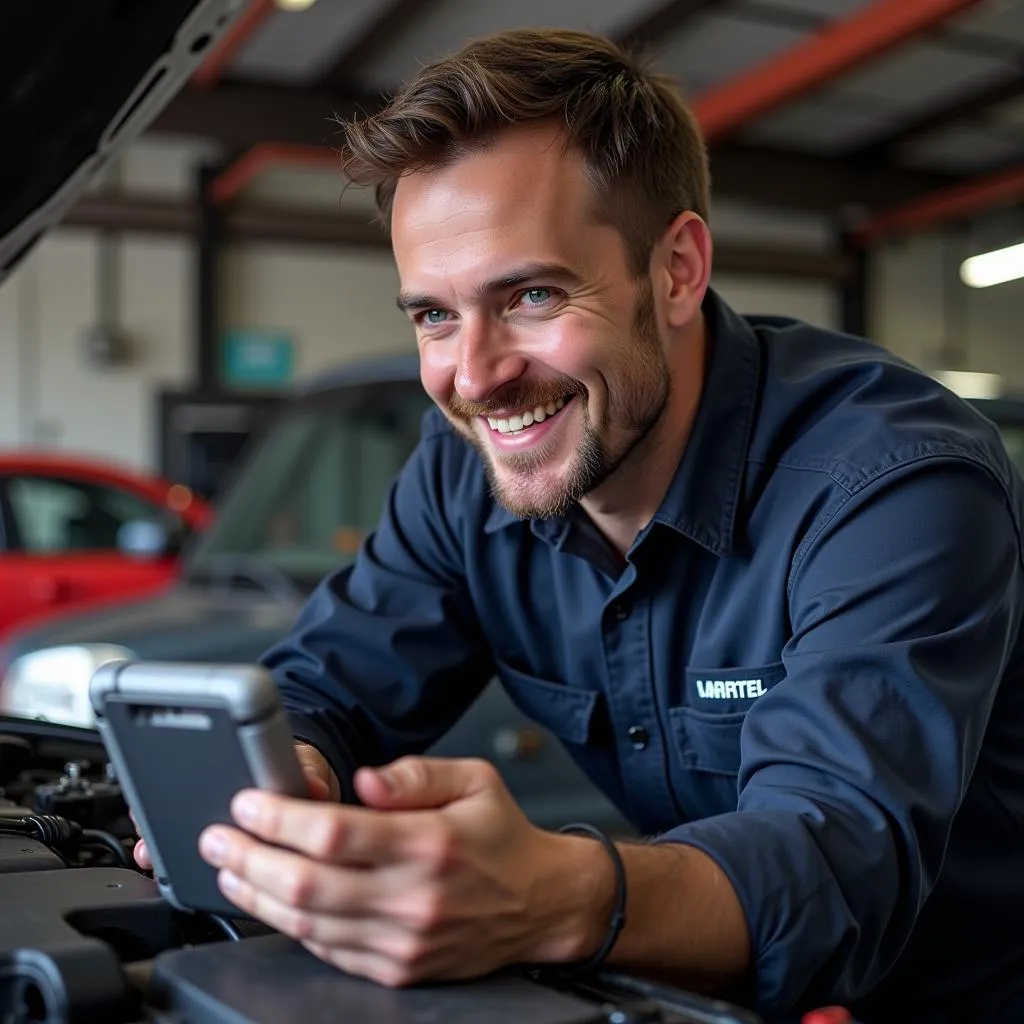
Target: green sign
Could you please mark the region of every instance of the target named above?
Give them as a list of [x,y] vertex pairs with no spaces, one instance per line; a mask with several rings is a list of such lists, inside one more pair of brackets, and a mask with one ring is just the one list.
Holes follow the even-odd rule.
[[222,380],[227,386],[246,387],[274,387],[284,385],[291,380],[294,369],[294,344],[292,338],[282,331],[254,329],[236,329],[227,333],[222,342]]

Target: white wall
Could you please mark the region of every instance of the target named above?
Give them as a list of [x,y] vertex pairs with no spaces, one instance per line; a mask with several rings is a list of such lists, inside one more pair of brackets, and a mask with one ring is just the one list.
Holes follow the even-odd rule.
[[187,381],[188,287],[189,250],[180,241],[133,236],[119,244],[121,305],[120,320],[136,352],[130,365],[98,369],[86,360],[82,333],[96,321],[99,241],[92,232],[64,231],[53,234],[37,247],[0,290],[0,446],[41,446],[110,457],[142,468],[154,465],[151,392],[160,385]]
[[19,438],[22,410],[19,398],[19,388],[22,365],[21,360],[22,348],[28,341],[20,321],[23,306],[22,294],[29,285],[30,271],[20,271],[0,288],[0,445]]
[[836,288],[826,282],[753,277],[737,275],[721,274],[713,277],[712,285],[732,307],[740,313],[791,316],[825,328],[838,329],[840,325],[839,302]]
[[[141,468],[156,467],[155,391],[189,384],[194,333],[192,306],[193,253],[186,241],[128,236],[121,241],[121,326],[130,339],[134,354],[128,365],[103,368],[88,365],[81,340],[83,330],[95,320],[99,244],[93,232],[62,230],[44,241],[0,290],[0,446],[38,445],[107,456]],[[384,253],[247,245],[227,248],[222,265],[222,326],[281,328],[296,339],[296,375],[307,376],[361,356],[412,349],[413,341],[407,319],[396,309],[397,282],[392,260]],[[19,396],[19,358],[32,360],[38,375]]]
[[[712,285],[738,312],[752,314],[771,314],[792,316],[826,328],[839,328],[839,300],[837,288],[828,282],[720,273],[713,275]],[[835,243],[831,227],[824,218],[763,209],[732,201],[717,201],[712,206],[710,224],[715,242],[814,249],[824,252],[831,250]]]
[[296,375],[302,378],[362,356],[415,350],[414,338],[408,319],[397,308],[398,281],[393,262],[387,251],[302,249],[294,246],[245,246],[228,247],[222,264],[221,295],[223,324],[238,327],[280,328],[293,334],[296,342]]
[[[981,290],[968,288],[959,280],[958,267],[962,259],[987,247],[970,235],[936,232],[888,243],[875,255],[871,277],[872,309],[872,333],[882,343],[906,359],[932,372],[940,368],[968,370],[999,374],[1006,394],[1024,395],[1024,282],[1019,281]],[[944,353],[951,351],[963,361],[950,367]]]

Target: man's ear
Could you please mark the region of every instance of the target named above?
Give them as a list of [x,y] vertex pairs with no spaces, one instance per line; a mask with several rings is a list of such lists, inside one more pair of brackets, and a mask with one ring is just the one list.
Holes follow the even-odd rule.
[[685,211],[678,215],[655,246],[652,255],[652,280],[661,283],[660,296],[663,314],[670,328],[683,327],[698,315],[710,281],[712,262],[713,244],[708,226],[696,213]]

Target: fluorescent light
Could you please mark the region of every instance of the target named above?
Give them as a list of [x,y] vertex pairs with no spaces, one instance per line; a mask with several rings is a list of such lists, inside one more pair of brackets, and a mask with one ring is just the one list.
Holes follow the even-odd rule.
[[967,259],[961,264],[960,273],[962,281],[970,287],[979,288],[989,287],[1024,277],[1024,242],[1015,245],[979,255]]
[[279,9],[287,11],[300,11],[310,8],[317,0],[275,0],[276,5]]
[[948,388],[961,397],[967,399],[990,399],[997,398],[1001,391],[1001,380],[999,374],[989,373],[946,370],[935,372],[934,377]]

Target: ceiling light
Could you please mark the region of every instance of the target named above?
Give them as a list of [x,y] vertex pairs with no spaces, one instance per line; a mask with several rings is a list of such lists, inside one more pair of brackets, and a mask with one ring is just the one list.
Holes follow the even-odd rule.
[[962,264],[960,270],[961,280],[970,287],[977,288],[989,287],[1024,277],[1024,242],[1015,245],[968,258]]
[[317,0],[275,0],[276,6],[280,9],[286,11],[300,11],[310,8]]
[[1001,380],[998,374],[978,372],[947,370],[940,370],[934,374],[935,378],[962,398],[969,399],[993,399],[999,397],[1001,393]]

